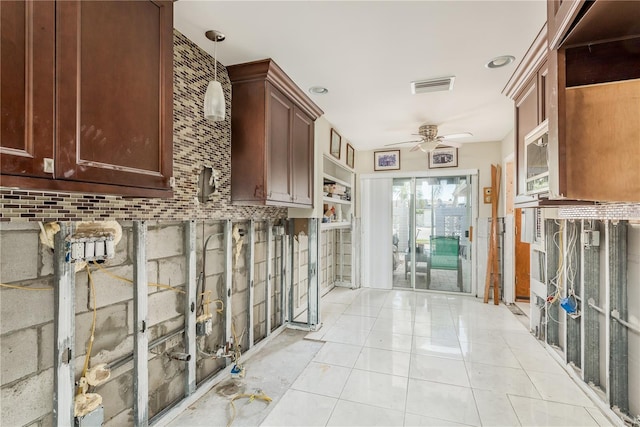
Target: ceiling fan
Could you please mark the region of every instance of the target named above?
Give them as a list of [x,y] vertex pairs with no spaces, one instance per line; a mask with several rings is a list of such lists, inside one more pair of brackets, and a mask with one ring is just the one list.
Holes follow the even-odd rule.
[[421,125],[417,134],[413,134],[421,138],[417,140],[407,141],[397,143],[387,144],[384,146],[389,146],[413,143],[418,143],[412,147],[410,151],[415,151],[419,149],[426,153],[432,151],[439,146],[445,146],[459,148],[462,144],[448,140],[453,139],[462,138],[472,136],[472,134],[468,132],[445,135],[438,135],[438,127],[435,125]]

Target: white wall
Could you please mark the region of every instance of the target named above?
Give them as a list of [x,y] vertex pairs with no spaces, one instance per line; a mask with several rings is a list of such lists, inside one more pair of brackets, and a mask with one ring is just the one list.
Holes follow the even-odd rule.
[[[502,142],[487,142],[483,143],[475,143],[463,145],[458,151],[458,168],[450,168],[441,170],[449,172],[456,169],[478,169],[479,173],[479,188],[487,187],[491,185],[491,164],[501,164],[501,156]],[[373,173],[382,175],[390,173],[421,171],[429,171],[427,154],[420,151],[411,152],[407,149],[401,149],[400,161],[401,171],[394,171],[386,172],[382,171],[374,172],[374,150],[366,151],[357,152],[356,171],[359,174],[369,174]],[[491,205],[480,203],[479,210],[479,217],[490,217],[491,213]],[[361,215],[358,211],[357,215]]]

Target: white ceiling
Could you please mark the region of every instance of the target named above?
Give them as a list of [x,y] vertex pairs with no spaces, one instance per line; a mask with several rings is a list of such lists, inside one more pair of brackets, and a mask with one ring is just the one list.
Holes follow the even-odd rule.
[[[391,143],[411,140],[421,124],[439,124],[440,134],[470,132],[474,135],[459,142],[501,141],[513,127],[513,103],[501,94],[501,90],[544,23],[546,16],[546,1],[300,1],[196,1],[182,0],[175,3],[175,28],[213,55],[213,43],[204,37],[205,30],[214,29],[223,32],[228,38],[218,46],[218,61],[226,66],[271,57],[304,91],[315,85],[328,87],[328,95],[309,95],[324,111],[326,119],[358,150],[379,148]],[[411,95],[410,82],[415,80],[456,75],[454,91]],[[500,69],[488,69],[483,65],[494,57],[507,54],[516,56],[515,63]]]

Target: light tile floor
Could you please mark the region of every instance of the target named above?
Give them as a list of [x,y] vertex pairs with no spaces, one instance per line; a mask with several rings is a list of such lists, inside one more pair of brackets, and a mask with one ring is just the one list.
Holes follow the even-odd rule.
[[[301,426],[595,426],[612,424],[511,312],[503,305],[488,305],[472,297],[397,290],[390,291],[336,288],[323,298],[321,308],[323,328],[306,336],[305,342],[320,344],[321,348],[309,348],[308,363],[268,407],[262,409],[262,418],[239,419],[234,425]],[[191,419],[176,420],[172,426],[187,425],[199,415],[197,402]],[[300,357],[290,352],[285,356],[294,360]],[[248,367],[249,372],[255,371],[257,367]]]
[[[296,425],[296,417],[304,417],[313,407],[314,425],[340,426],[422,426],[471,425],[471,426],[607,426],[607,419],[506,306],[486,305],[474,297],[394,290],[393,291],[334,289],[322,299],[323,329],[307,335],[307,338],[324,341],[324,346],[262,423],[263,426]],[[327,405],[325,398],[333,398],[333,405]],[[307,418],[299,418],[297,424],[303,425]]]

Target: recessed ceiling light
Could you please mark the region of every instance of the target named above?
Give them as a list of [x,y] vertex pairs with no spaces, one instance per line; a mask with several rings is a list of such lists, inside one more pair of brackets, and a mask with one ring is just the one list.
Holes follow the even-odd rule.
[[485,67],[490,68],[498,68],[503,67],[511,63],[515,60],[515,57],[510,55],[502,55],[504,56],[499,56],[495,58],[494,58],[486,64],[485,63]]
[[324,87],[320,86],[314,86],[309,88],[309,92],[313,94],[317,94],[321,95],[326,94],[328,93],[328,89]]

